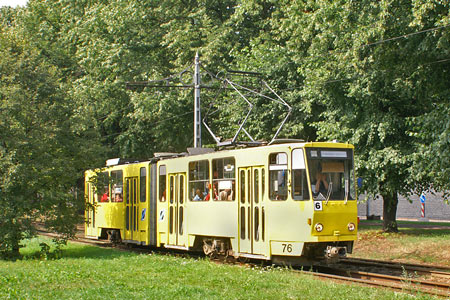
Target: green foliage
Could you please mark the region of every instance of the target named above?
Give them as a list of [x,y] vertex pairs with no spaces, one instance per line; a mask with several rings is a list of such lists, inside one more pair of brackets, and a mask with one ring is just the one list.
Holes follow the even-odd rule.
[[77,103],[67,95],[66,87],[60,66],[53,64],[51,59],[27,37],[28,32],[25,25],[26,11],[10,19],[8,26],[2,27],[0,34],[0,94],[2,100],[0,108],[0,251],[4,257],[18,257],[21,239],[35,235],[34,223],[40,219],[49,230],[60,233],[62,239],[73,236],[76,223],[80,221],[78,211],[82,203],[77,194],[77,181],[86,165],[94,153],[96,142],[89,144],[90,138],[96,136]]
[[[448,58],[448,47],[442,46],[448,43],[448,24],[449,3],[417,1],[393,1],[376,2],[368,1],[351,2],[345,1],[324,2],[308,1],[282,6],[283,18],[279,21],[283,31],[280,41],[287,39],[286,46],[293,52],[292,59],[300,65],[299,72],[305,79],[301,94],[309,104],[314,121],[311,125],[316,129],[318,139],[328,140],[337,139],[355,144],[356,148],[358,175],[364,178],[364,189],[372,194],[381,194],[387,203],[386,207],[396,210],[396,192],[407,196],[414,190],[419,191],[425,188],[439,188],[434,177],[429,176],[431,167],[424,168],[424,156],[430,161],[434,147],[441,144],[441,138],[431,149],[422,137],[432,134],[428,131],[421,137],[418,133],[411,139],[411,123],[421,124],[416,127],[417,132],[432,115],[432,108],[439,102],[448,108],[448,63],[440,60]],[[395,220],[395,213],[386,217],[388,224]],[[436,120],[444,117],[442,113]],[[441,177],[437,181],[446,180]]]

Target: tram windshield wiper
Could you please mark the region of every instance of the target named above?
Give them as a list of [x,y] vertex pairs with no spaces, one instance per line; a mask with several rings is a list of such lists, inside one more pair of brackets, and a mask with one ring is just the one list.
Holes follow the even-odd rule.
[[333,182],[330,180],[329,186],[328,188],[326,200],[325,204],[327,204],[330,198],[332,190],[332,186]]

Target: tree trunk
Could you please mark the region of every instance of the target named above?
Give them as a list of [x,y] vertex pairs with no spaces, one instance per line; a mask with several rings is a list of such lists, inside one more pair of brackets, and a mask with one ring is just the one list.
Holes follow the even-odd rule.
[[386,232],[398,232],[398,229],[396,219],[396,214],[398,203],[398,197],[397,193],[385,193],[387,194],[382,194],[383,200],[383,231]]

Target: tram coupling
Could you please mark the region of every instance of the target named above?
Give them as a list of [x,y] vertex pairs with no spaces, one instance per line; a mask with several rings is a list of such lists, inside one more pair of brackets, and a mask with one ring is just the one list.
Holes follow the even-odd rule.
[[326,259],[332,260],[337,259],[342,257],[346,257],[347,252],[347,248],[346,247],[328,246],[327,245],[327,249],[325,251],[325,255]]

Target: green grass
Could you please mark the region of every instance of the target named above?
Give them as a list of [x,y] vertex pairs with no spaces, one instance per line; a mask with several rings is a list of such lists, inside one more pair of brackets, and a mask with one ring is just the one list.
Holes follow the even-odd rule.
[[415,297],[400,293],[395,293],[379,289],[339,284],[317,280],[307,275],[296,275],[286,269],[276,268],[252,268],[230,265],[218,265],[206,259],[194,260],[196,259],[152,254],[137,254],[111,249],[107,249],[77,244],[70,244],[64,248],[62,259],[52,260],[38,259],[39,245],[43,238],[30,240],[21,252],[24,256],[23,260],[14,262],[0,261],[0,299],[328,299],[430,299],[424,296]]

